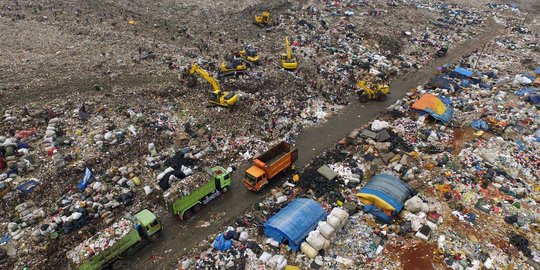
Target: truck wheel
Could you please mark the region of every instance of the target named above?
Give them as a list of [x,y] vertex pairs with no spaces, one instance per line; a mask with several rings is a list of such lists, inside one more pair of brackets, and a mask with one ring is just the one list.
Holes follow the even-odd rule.
[[224,187],[219,191],[222,193],[226,193],[228,191],[228,187]]
[[202,210],[200,209],[202,208],[200,203],[196,204],[193,208],[193,213],[198,213]]
[[111,268],[114,270],[118,270],[122,268],[123,265],[123,261],[120,259],[117,260],[113,262],[115,263],[113,263]]
[[160,235],[160,232],[157,232],[150,236],[149,240],[151,241],[149,242],[154,242],[159,239]]
[[184,212],[182,220],[186,220],[190,219],[192,215],[192,211],[190,210],[188,210]]

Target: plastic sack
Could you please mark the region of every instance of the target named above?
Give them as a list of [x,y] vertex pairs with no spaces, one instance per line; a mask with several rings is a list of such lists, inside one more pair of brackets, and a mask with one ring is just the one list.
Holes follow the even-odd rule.
[[317,230],[319,231],[321,235],[327,239],[331,239],[333,237],[335,230],[335,228],[327,222],[326,221],[322,221],[318,223],[318,225]]
[[278,268],[277,267],[278,265],[282,263],[285,258],[283,255],[275,255],[271,257],[266,264],[272,269]]
[[301,249],[302,253],[303,253],[310,258],[313,259],[317,256],[318,252],[318,251],[313,248],[308,242],[303,242],[301,245]]
[[280,270],[284,270],[286,268],[287,264],[287,259],[283,259],[276,267],[276,269]]
[[377,132],[390,127],[390,125],[389,123],[384,121],[374,120],[371,125],[371,130],[375,132]]
[[259,260],[263,262],[264,263],[265,263],[273,256],[269,253],[265,252],[263,252],[259,258]]
[[321,250],[323,248],[325,239],[318,231],[311,231],[306,239],[306,240],[311,246],[311,247],[317,251]]
[[221,232],[216,238],[213,243],[213,247],[218,250],[223,251],[230,249],[232,245],[232,241],[228,240],[225,240],[224,236]]
[[248,232],[244,231],[243,230],[240,234],[239,241],[244,242],[248,240],[249,236]]
[[341,222],[341,226],[344,225],[345,221],[347,220],[349,216],[348,212],[341,208],[337,207],[335,208],[333,208],[331,212],[331,215],[335,216],[339,218]]
[[328,224],[330,224],[333,228],[337,230],[341,228],[342,221],[336,216],[331,214],[327,216],[327,220]]
[[144,187],[145,195],[148,195],[152,193],[152,191],[151,187],[147,185],[147,186]]

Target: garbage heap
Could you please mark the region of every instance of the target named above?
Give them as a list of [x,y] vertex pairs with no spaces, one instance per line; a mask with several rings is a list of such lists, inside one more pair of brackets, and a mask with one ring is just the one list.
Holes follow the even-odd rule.
[[120,220],[109,227],[97,233],[90,238],[81,243],[68,253],[67,256],[74,265],[80,265],[86,262],[93,257],[98,255],[106,249],[115,245],[118,241],[126,236],[130,231],[134,230],[133,223],[132,221],[125,219]]
[[[540,265],[540,214],[537,203],[540,198],[539,177],[540,120],[538,116],[538,104],[534,96],[540,84],[540,70],[527,60],[538,55],[537,44],[528,44],[528,40],[538,38],[538,34],[517,29],[512,29],[488,45],[486,50],[475,52],[463,58],[458,65],[446,65],[438,69],[438,73],[425,84],[414,89],[371,122],[352,132],[332,149],[312,161],[300,174],[300,182],[294,183],[289,179],[280,187],[275,189],[240,220],[258,220],[254,222],[238,222],[227,231],[250,230],[248,240],[241,241],[232,240],[220,248],[210,245],[216,237],[210,236],[201,246],[179,260],[179,267],[201,269],[215,265],[228,269],[296,269],[293,267],[316,269],[350,269],[369,268],[406,269],[411,266],[426,269],[499,269],[508,268],[537,269]],[[334,207],[340,206],[347,210],[350,217],[341,230],[329,239],[330,244],[313,255],[313,250],[305,249],[301,252],[291,252],[285,243],[278,243],[262,235],[261,224],[297,196],[316,199],[329,212]],[[391,216],[391,222],[380,221],[356,195],[369,178],[380,173],[392,175],[406,182],[412,189],[402,211]]]

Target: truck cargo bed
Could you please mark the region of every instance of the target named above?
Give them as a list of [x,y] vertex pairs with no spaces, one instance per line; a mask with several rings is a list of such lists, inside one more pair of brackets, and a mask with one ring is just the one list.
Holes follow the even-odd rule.
[[277,153],[276,156],[275,156],[268,161],[266,162],[267,166],[271,166],[276,162],[282,158],[289,153],[285,151],[280,152],[282,153]]

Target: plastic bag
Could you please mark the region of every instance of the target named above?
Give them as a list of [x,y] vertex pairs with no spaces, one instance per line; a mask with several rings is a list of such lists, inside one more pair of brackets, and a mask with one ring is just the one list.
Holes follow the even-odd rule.
[[224,236],[221,232],[216,238],[213,243],[213,247],[221,251],[225,251],[231,248],[233,243],[229,240],[225,240]]

